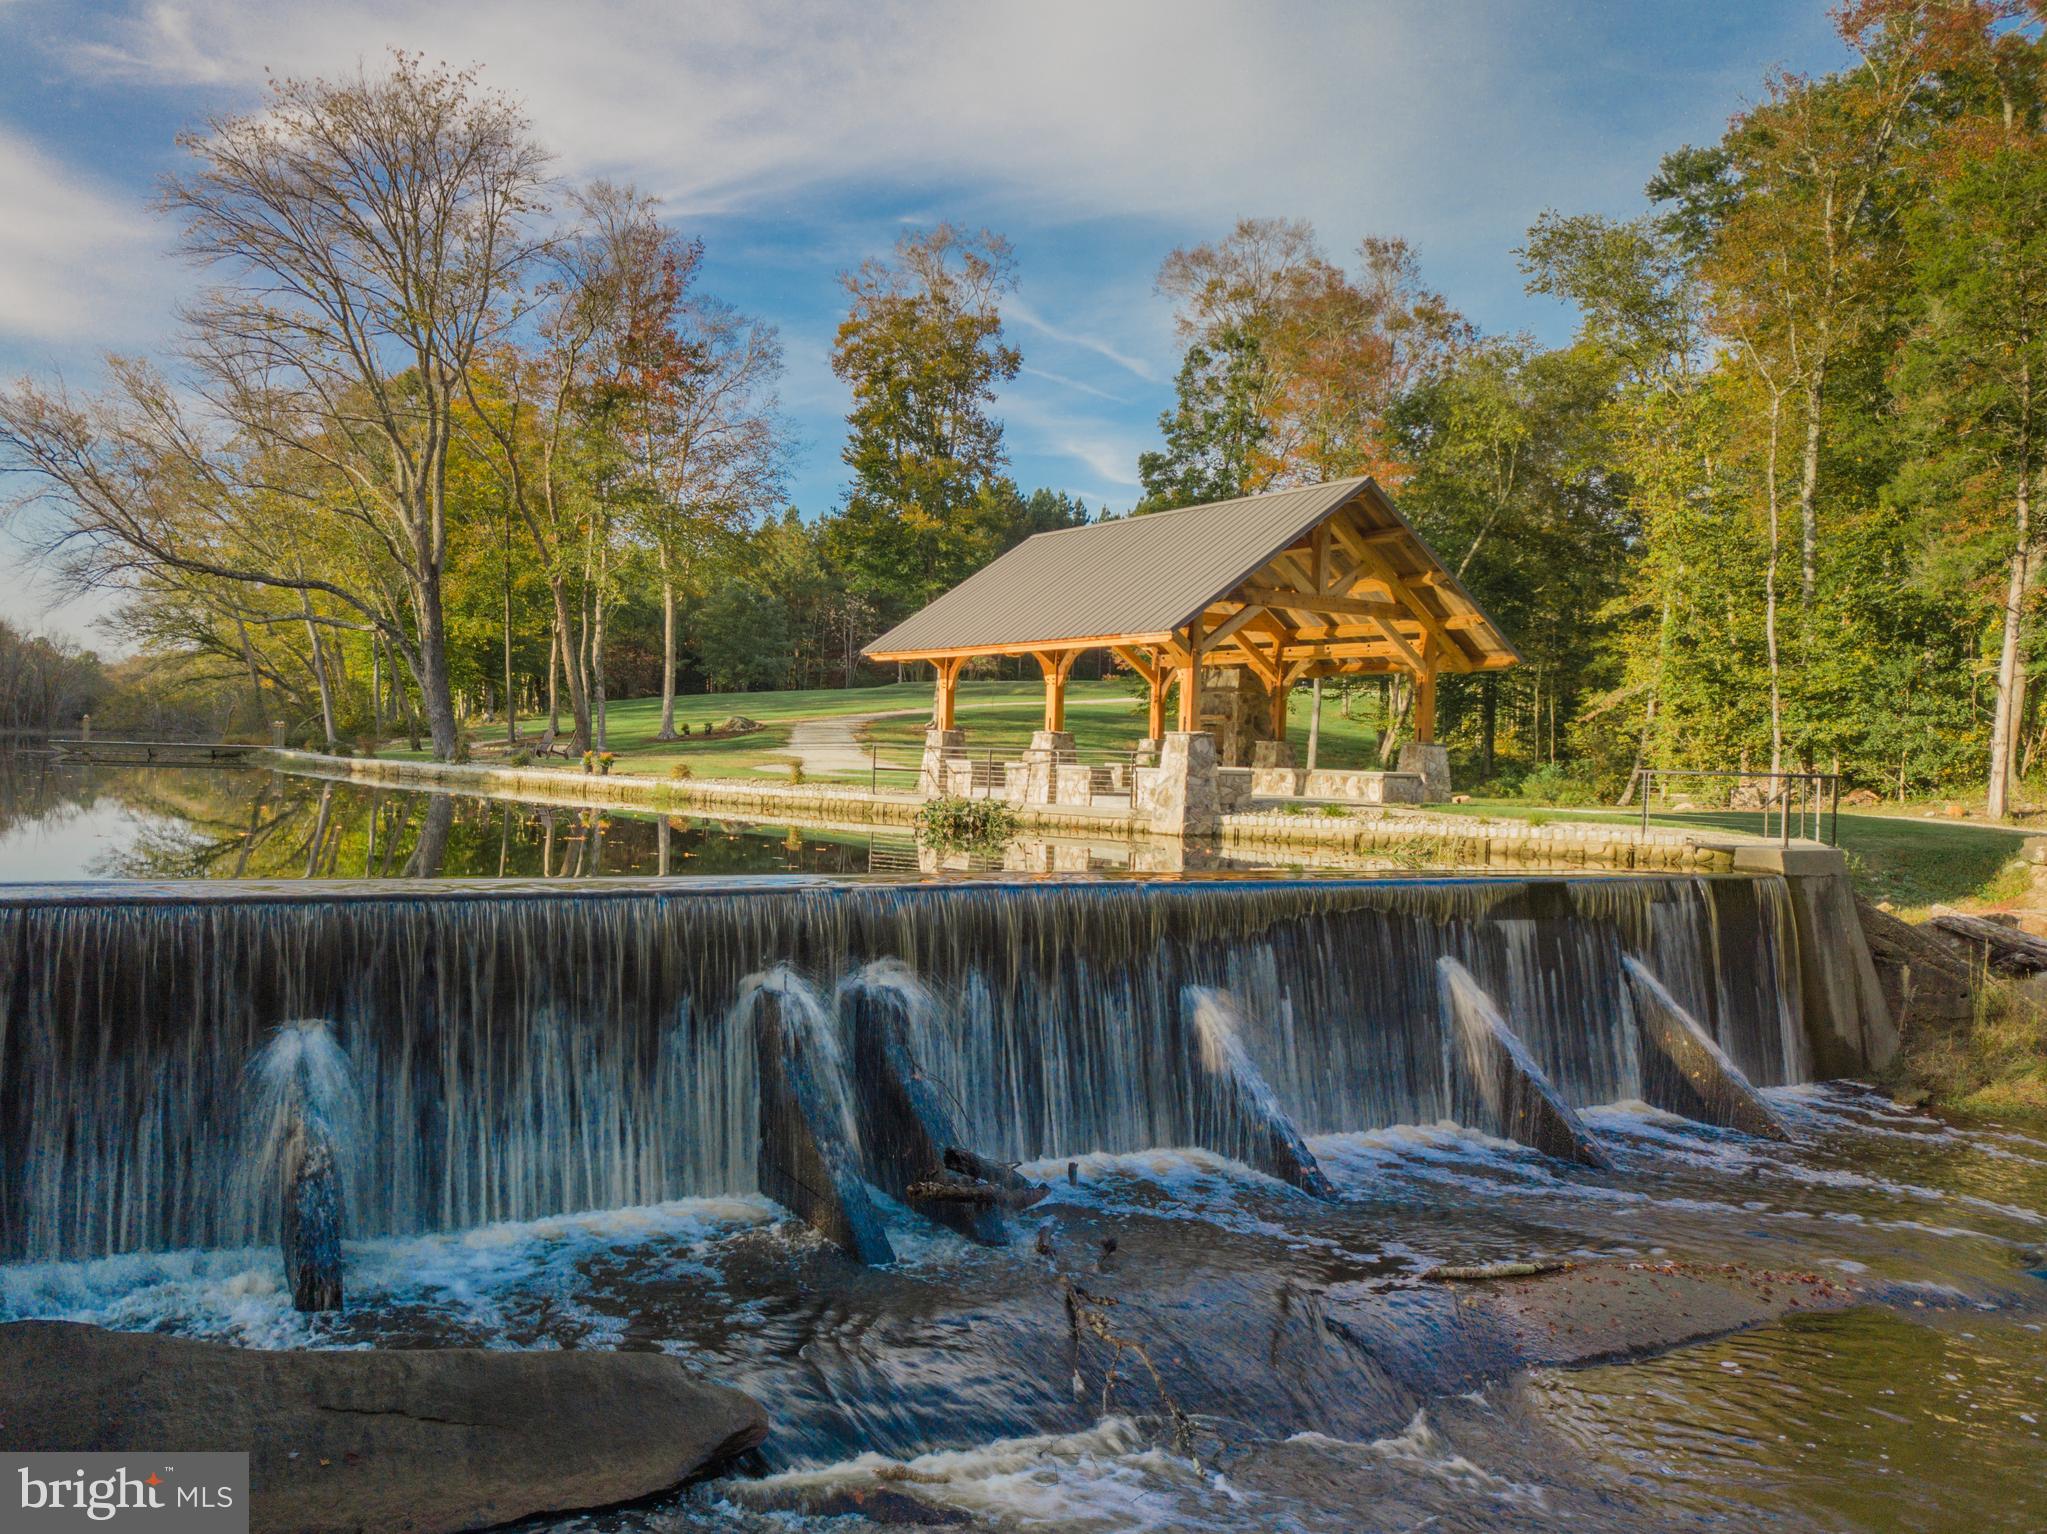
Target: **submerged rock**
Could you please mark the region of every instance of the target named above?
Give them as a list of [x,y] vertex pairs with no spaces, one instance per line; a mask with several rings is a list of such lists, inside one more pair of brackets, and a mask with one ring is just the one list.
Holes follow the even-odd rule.
[[1632,958],[1622,959],[1642,1049],[1642,1096],[1652,1105],[1697,1121],[1733,1128],[1760,1137],[1787,1140],[1792,1137],[1776,1114],[1702,1026],[1671,996],[1654,975]]
[[122,1333],[62,1321],[0,1324],[0,1448],[11,1451],[249,1450],[252,1530],[303,1534],[371,1530],[429,1534],[486,1527],[528,1515],[602,1506],[650,1495],[762,1442],[769,1427],[761,1405],[736,1390],[697,1379],[679,1361],[658,1353],[463,1350],[267,1352],[159,1335]]
[[1500,1015],[1491,997],[1462,965],[1447,956],[1437,960],[1439,999],[1446,1031],[1453,1105],[1460,1121],[1516,1141],[1550,1156],[1597,1168],[1611,1166],[1576,1113],[1568,1105]]

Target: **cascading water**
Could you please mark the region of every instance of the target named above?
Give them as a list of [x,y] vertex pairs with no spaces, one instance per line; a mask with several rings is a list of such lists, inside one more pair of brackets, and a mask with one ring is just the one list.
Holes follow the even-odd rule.
[[0,1258],[53,1258],[246,1242],[264,1228],[231,1187],[239,1153],[217,1131],[240,1107],[243,1070],[281,1018],[324,1016],[355,1074],[359,1130],[349,1157],[357,1236],[399,1234],[757,1188],[760,1105],[754,1032],[736,1005],[749,979],[781,966],[823,995],[858,973],[912,993],[912,1043],[976,1152],[1010,1161],[1199,1142],[1208,1105],[1181,1001],[1189,986],[1228,992],[1244,1056],[1303,1135],[1439,1120],[1450,1113],[1435,962],[1453,957],[1494,1000],[1539,1067],[1575,1107],[1638,1095],[1641,1068],[1620,974],[1623,954],[1642,958],[1758,1085],[1798,1080],[1804,1070],[1796,951],[1781,879],[1541,877],[1354,881],[769,886],[718,890],[620,887],[570,894],[477,889],[410,897],[199,892],[184,898],[22,898],[0,907],[0,932],[14,961],[0,970]]

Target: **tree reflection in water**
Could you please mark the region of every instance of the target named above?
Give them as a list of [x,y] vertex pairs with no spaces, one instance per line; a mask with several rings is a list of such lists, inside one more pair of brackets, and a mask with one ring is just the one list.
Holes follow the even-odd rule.
[[54,876],[164,881],[215,879],[397,879],[445,877],[565,878],[794,872],[860,874],[913,850],[907,840],[858,832],[746,825],[627,810],[537,805],[319,779],[250,767],[147,768],[67,765],[39,752],[0,752],[0,881],[24,875],[7,864],[10,841],[33,838],[43,850],[38,875],[47,878],[50,844],[78,843],[75,865]]

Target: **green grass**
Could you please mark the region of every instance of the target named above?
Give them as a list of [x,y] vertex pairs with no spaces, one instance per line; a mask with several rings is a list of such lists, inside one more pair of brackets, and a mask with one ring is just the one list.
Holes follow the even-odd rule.
[[[1888,813],[1845,811],[1839,817],[1838,844],[1848,856],[1858,890],[1871,901],[1889,901],[1909,914],[1935,904],[1993,903],[2018,897],[2026,886],[2025,872],[2012,862],[2027,838],[2020,831]],[[1494,800],[1436,807],[1447,813],[1582,822],[1639,824],[1639,814],[1610,809],[1542,806],[1521,800]],[[1700,811],[1651,815],[1651,825],[1763,834],[1759,813]]]

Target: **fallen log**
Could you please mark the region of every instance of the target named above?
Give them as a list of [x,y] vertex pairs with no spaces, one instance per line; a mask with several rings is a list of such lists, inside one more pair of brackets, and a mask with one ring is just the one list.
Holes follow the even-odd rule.
[[1028,1208],[1046,1197],[1049,1190],[1042,1186],[1026,1183],[1019,1187],[1005,1187],[948,1174],[943,1180],[927,1180],[913,1183],[906,1192],[911,1200],[1015,1209]]
[[1985,951],[1992,968],[2006,974],[2031,974],[2047,971],[2047,941],[2001,923],[1959,912],[1944,906],[1935,906],[1928,924],[1943,932],[1962,939]]
[[948,1171],[1014,1191],[1035,1190],[1042,1195],[1043,1189],[1022,1176],[1013,1165],[988,1159],[962,1147],[949,1146],[944,1149],[942,1159]]
[[1571,1270],[1576,1264],[1566,1260],[1546,1260],[1542,1261],[1515,1261],[1481,1265],[1443,1265],[1430,1270],[1422,1277],[1431,1281],[1466,1282],[1499,1280],[1530,1277]]

